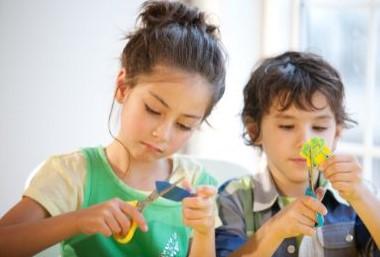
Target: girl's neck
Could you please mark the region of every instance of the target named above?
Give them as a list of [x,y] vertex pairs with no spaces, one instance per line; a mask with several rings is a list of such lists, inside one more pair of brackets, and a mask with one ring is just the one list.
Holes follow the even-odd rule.
[[108,161],[112,168],[115,174],[125,183],[129,186],[137,189],[144,190],[148,191],[154,189],[156,180],[165,180],[169,177],[171,169],[171,164],[169,160],[165,159],[161,159],[149,162],[136,160],[132,157],[128,158],[128,154],[119,142],[115,141],[108,145],[105,150]]

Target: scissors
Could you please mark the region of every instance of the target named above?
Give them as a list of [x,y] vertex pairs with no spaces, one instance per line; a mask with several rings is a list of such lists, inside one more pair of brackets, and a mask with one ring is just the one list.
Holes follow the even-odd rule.
[[[309,185],[306,189],[305,194],[305,195],[310,196],[316,199],[318,199],[317,198],[314,187],[314,172],[316,167],[315,167],[311,147],[309,149],[309,157],[311,161],[310,160],[310,165],[307,166],[308,171]],[[316,216],[316,222],[315,227],[320,227],[323,225],[324,221],[324,220],[323,216],[319,213],[317,213]]]
[[[322,138],[314,137],[308,141],[303,145],[300,155],[306,159],[308,176],[309,181],[309,185],[306,189],[305,194],[314,198],[317,199],[314,187],[314,172],[318,169],[318,165],[319,165],[329,158],[332,154],[331,150],[327,147],[325,142]],[[321,227],[324,222],[323,216],[319,213],[317,213],[316,218],[316,222],[315,227]]]
[[[127,201],[127,203],[131,205],[136,207],[139,212],[142,213],[145,208],[146,207],[160,197],[163,196],[175,188],[179,183],[185,179],[185,175],[176,181],[172,184],[163,190],[157,191],[157,189],[153,190],[147,197],[142,200],[138,201]],[[114,236],[115,240],[121,244],[125,244],[129,242],[133,237],[137,228],[137,223],[134,221],[132,221],[132,224],[128,232],[125,236],[115,235]]]

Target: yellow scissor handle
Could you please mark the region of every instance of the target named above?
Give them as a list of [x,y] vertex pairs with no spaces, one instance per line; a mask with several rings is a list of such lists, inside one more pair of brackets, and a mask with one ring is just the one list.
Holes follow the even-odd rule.
[[[122,244],[126,244],[127,243],[132,239],[137,228],[137,223],[133,220],[132,219],[132,223],[130,228],[128,232],[125,236],[115,235],[114,236],[115,240],[120,243]],[[127,201],[127,203],[133,206],[136,206],[138,202],[138,201],[134,200],[136,201]]]

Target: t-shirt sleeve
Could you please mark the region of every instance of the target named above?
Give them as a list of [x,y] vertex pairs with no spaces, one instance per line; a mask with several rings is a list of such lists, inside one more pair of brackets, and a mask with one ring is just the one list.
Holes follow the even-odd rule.
[[51,216],[57,215],[72,211],[78,210],[83,202],[83,190],[86,171],[85,159],[80,152],[75,152],[67,155],[54,156],[45,161],[34,170],[34,175],[25,190],[23,196],[31,198],[43,206],[48,211]]
[[242,190],[239,189],[240,185],[239,180],[235,179],[235,180],[228,181],[219,188],[217,202],[219,215],[222,225],[216,229],[215,237],[216,243],[216,248],[217,256],[223,257],[228,256],[235,250],[241,246],[247,239],[246,231],[245,226],[245,220],[243,208],[243,204],[246,200],[240,198],[241,194],[237,193]]

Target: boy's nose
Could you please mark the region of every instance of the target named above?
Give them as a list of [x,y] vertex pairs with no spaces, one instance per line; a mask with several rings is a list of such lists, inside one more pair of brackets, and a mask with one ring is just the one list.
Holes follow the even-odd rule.
[[314,134],[313,134],[312,130],[306,128],[301,131],[300,130],[299,136],[297,142],[297,146],[301,147],[306,141],[313,137]]

